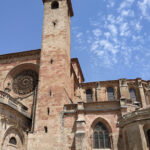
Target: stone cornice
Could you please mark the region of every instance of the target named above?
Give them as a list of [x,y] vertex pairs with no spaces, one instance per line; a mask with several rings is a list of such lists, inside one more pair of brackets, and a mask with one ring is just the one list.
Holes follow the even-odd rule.
[[99,81],[93,82],[81,83],[81,86],[85,87],[83,86],[87,87],[85,86],[97,86],[97,83],[100,83],[100,85],[103,85],[101,86],[109,84],[108,85],[114,84],[118,84],[119,86],[119,80],[110,80],[106,81]]
[[64,106],[64,114],[71,114],[79,112],[91,113],[92,111],[92,113],[101,112],[106,112],[115,111],[119,111],[121,109],[120,105],[120,101],[116,101],[118,100],[114,101],[110,101],[96,102],[87,103],[81,102],[83,103],[83,107],[82,110],[79,110],[77,106],[79,104],[69,104]]
[[13,53],[8,54],[0,55],[0,64],[7,63],[11,63],[11,62],[15,60],[13,59],[17,59],[16,58],[18,59],[20,58],[31,57],[36,59],[40,58],[40,54],[41,50],[39,49],[37,50],[25,51],[21,52]]
[[142,109],[135,111],[131,113],[129,113],[125,115],[122,115],[124,116],[120,119],[119,124],[120,127],[123,127],[129,124],[133,123],[137,121],[146,120],[150,119],[150,107],[148,108]]
[[28,115],[27,111],[27,107],[26,107],[20,102],[10,96],[9,94],[2,91],[0,91],[0,103],[3,104],[4,104],[8,106],[17,111],[23,115],[28,118],[30,118]]
[[[84,87],[85,85],[85,87],[88,86],[96,86],[98,82],[99,83],[101,84],[99,85],[103,85],[101,86],[105,85],[109,84],[107,85],[114,84],[118,84],[119,86],[119,80],[109,80],[107,81],[101,81],[91,82],[81,83],[80,85]],[[126,80],[128,84],[129,85],[133,84],[134,81],[134,84],[138,84],[136,83],[137,81],[137,79],[128,79]],[[149,80],[141,80],[142,82],[142,84],[146,84],[150,82]]]

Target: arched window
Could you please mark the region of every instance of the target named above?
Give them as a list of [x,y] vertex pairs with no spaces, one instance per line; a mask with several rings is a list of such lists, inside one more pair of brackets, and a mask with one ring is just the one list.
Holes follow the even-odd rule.
[[86,101],[88,102],[92,102],[92,90],[91,89],[87,89],[86,92]]
[[11,137],[9,141],[10,144],[16,145],[17,143],[17,142],[15,137]]
[[147,132],[147,140],[149,147],[150,145],[150,128]]
[[130,93],[130,97],[133,102],[136,101],[136,93],[134,89],[132,88],[130,88],[129,93]]
[[55,9],[59,8],[59,3],[57,1],[53,1],[51,5],[51,9]]
[[114,89],[112,87],[108,87],[107,90],[107,96],[109,101],[114,100],[115,99],[114,94]]
[[110,145],[109,134],[108,130],[103,123],[99,122],[95,127],[94,129],[93,136],[93,141],[94,143],[93,144],[94,148],[99,149],[100,149],[103,148],[101,149],[110,148]]

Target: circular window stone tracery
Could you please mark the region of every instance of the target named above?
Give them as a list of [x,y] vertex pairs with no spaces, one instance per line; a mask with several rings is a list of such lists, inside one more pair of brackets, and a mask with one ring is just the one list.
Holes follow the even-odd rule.
[[17,94],[21,95],[25,95],[30,93],[34,91],[36,86],[37,86],[38,82],[38,76],[37,72],[36,72],[32,70],[25,70],[21,72],[14,77],[12,87],[13,85],[13,91]]

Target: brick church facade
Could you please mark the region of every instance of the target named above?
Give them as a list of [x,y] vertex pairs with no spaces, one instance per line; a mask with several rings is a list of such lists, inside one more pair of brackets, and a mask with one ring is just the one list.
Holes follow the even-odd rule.
[[79,62],[77,58],[70,59],[70,19],[73,15],[71,0],[43,0],[44,8],[44,18],[42,40],[42,48],[38,50],[32,50],[23,52],[1,55],[0,58],[0,149],[3,150],[150,150],[150,81],[145,81],[140,78],[134,79],[123,79],[107,81],[101,81],[84,83],[84,77]]

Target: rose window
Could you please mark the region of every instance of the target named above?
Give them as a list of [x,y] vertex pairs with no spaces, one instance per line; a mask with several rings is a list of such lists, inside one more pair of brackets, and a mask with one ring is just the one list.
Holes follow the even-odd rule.
[[14,77],[13,82],[13,89],[16,94],[23,95],[28,94],[34,91],[38,83],[38,75],[35,71],[31,70],[25,70],[21,72]]

